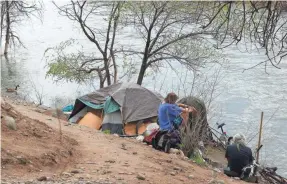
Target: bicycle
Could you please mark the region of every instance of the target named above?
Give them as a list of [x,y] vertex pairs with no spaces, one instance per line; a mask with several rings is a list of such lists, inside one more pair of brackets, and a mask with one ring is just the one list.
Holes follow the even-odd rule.
[[[257,177],[257,172],[261,175],[264,180],[270,184],[287,184],[287,179],[281,176],[276,173],[277,169],[277,167],[265,167],[256,162],[256,160],[254,157],[252,165],[248,166],[247,167],[243,169],[243,175],[239,178],[243,179],[245,177],[244,172],[250,173],[248,174],[248,178],[256,178],[256,181],[254,182],[258,182]],[[263,145],[262,145],[256,150],[255,154],[259,152]]]
[[[228,136],[226,132],[223,128],[226,124],[225,123],[221,123],[221,124],[216,123],[217,127],[217,129],[219,129],[222,131],[220,132],[217,130],[211,127],[210,128],[212,131],[211,132],[214,137],[216,137],[216,138],[219,142],[221,146],[225,149],[227,148],[227,146],[231,144],[233,138],[232,136]],[[216,135],[219,134],[220,134],[220,136]]]

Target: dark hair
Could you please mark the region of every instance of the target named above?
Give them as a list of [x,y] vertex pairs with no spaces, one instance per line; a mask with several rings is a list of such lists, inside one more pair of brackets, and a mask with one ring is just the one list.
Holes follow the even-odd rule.
[[172,93],[168,93],[168,94],[164,100],[166,103],[175,104],[176,100],[177,102],[178,97],[175,93],[171,92]]

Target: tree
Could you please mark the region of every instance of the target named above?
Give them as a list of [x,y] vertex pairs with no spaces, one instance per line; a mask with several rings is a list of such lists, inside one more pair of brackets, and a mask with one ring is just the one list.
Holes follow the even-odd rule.
[[[58,6],[54,1],[54,5],[58,8],[60,14],[67,17],[71,20],[77,22],[81,29],[84,34],[89,41],[94,44],[97,52],[89,55],[84,54],[83,52],[80,52],[70,55],[74,58],[66,57],[64,53],[58,50],[60,48],[55,48],[58,53],[55,59],[55,62],[50,65],[55,68],[61,66],[67,69],[64,74],[68,75],[72,74],[75,75],[90,74],[96,72],[99,78],[100,82],[100,88],[104,87],[104,83],[107,82],[107,85],[111,85],[112,81],[111,77],[113,76],[113,83],[117,82],[117,74],[118,76],[116,61],[115,51],[114,46],[117,33],[119,16],[120,16],[121,2],[115,2],[109,3],[103,2],[71,1],[71,3],[63,6]],[[106,30],[102,30],[91,24],[96,16],[106,19]],[[54,76],[59,74],[51,72],[51,67],[50,68],[50,74],[54,75]],[[113,67],[113,71],[111,74],[111,67]],[[70,70],[75,71],[69,74]],[[58,55],[61,52],[62,55]]]
[[267,65],[269,61],[275,68],[287,54],[286,43],[287,45],[287,15],[282,13],[286,2],[246,2],[248,1],[238,2],[234,1],[228,2],[217,2],[136,2],[130,3],[130,9],[131,13],[127,21],[134,25],[144,40],[145,48],[140,52],[133,50],[127,50],[128,53],[142,54],[142,61],[137,83],[141,85],[146,69],[150,66],[159,62],[166,61],[178,61],[187,66],[197,66],[201,63],[196,62],[191,53],[184,49],[190,47],[194,40],[206,41],[211,39],[203,35],[211,35],[217,42],[216,48],[218,49],[227,47],[234,43],[247,42],[265,49],[268,60],[258,63]]
[[[135,9],[137,5],[135,2],[128,3],[120,2],[99,2],[97,3],[93,2],[89,3],[76,1],[60,7],[55,4],[59,10],[60,14],[67,17],[71,20],[77,22],[85,36],[96,45],[97,51],[89,54],[81,52],[75,53],[68,55],[64,52],[58,50],[64,48],[60,46],[53,49],[54,58],[45,58],[50,61],[48,75],[53,76],[60,80],[64,79],[75,80],[79,82],[84,80],[84,75],[87,74],[88,78],[96,76],[91,73],[96,73],[100,80],[100,87],[103,87],[107,78],[107,85],[112,84],[109,81],[111,67],[113,66],[114,70],[114,84],[119,78],[117,76],[117,69],[118,63],[115,62],[115,52],[122,57],[120,61],[125,71],[128,64],[131,69],[122,75],[125,76],[135,73],[133,64],[124,61],[130,56],[143,53],[137,50],[129,48],[125,45],[115,48],[115,42],[120,37],[119,24],[123,27],[129,26],[132,30],[136,24],[132,24],[134,20]],[[181,38],[176,38],[177,35],[167,33],[172,30],[174,25],[185,24],[189,22],[187,17],[176,19],[177,15],[176,8],[172,11],[163,13],[168,17],[161,17],[163,24],[154,25],[154,30],[160,26],[162,26],[161,34],[158,35],[155,41],[146,44],[153,44],[156,48],[160,43],[164,44],[161,38],[173,36],[177,45],[172,42],[155,52],[153,57],[146,55],[149,53],[143,54],[142,62],[146,62],[140,70],[141,81],[146,73],[146,69],[151,66],[156,67],[160,66],[159,62],[163,60],[168,60],[167,64],[174,59],[194,70],[199,63],[207,59],[211,54],[207,48],[207,45],[199,38],[196,40],[187,40],[193,35],[181,35]],[[103,17],[101,24],[105,25],[106,29],[95,28],[95,24],[92,20],[97,19],[97,17]],[[132,46],[138,46],[134,42]],[[153,13],[150,10],[146,13]],[[88,68],[86,64],[90,64]],[[148,52],[153,52],[153,49]],[[68,45],[63,43],[63,45]]]
[[[86,1],[72,1],[71,4],[59,7],[60,13],[74,21],[78,22],[83,32],[90,41],[95,44],[100,57],[96,57],[96,60],[87,60],[89,64],[102,63],[101,68],[100,66],[89,68],[86,73],[90,73],[91,69],[99,73],[102,88],[103,86],[103,81],[107,80],[107,85],[111,85],[110,74],[111,67],[114,67],[114,82],[116,82],[117,67],[122,61],[115,63],[115,53],[131,60],[132,59],[140,59],[137,83],[141,85],[148,69],[158,69],[162,66],[166,65],[172,68],[174,63],[179,63],[192,70],[196,70],[200,67],[205,66],[206,62],[217,62],[217,59],[213,59],[214,48],[221,49],[242,42],[260,48],[264,48],[268,59],[258,64],[266,64],[270,63],[277,68],[281,61],[287,54],[286,45],[287,32],[286,29],[287,24],[286,14],[283,13],[286,2],[249,2],[245,1],[241,2],[230,1],[216,2],[111,2],[94,2],[86,3]],[[137,39],[137,41],[132,42],[130,46],[124,45],[115,49],[115,42],[121,37],[118,27],[119,25],[134,33],[132,39]],[[100,16],[105,17],[103,24],[106,24],[106,30],[95,29],[96,25],[92,20]],[[86,60],[80,57],[78,60],[81,64],[72,64],[81,71],[85,66]],[[208,42],[216,40],[215,46]]]
[[[136,54],[141,56],[141,67],[138,76],[137,83],[141,85],[146,71],[149,67],[156,66],[164,61],[169,62],[177,61],[180,63],[191,69],[195,69],[204,64],[204,60],[210,59],[210,53],[208,53],[208,47],[204,40],[200,35],[206,35],[212,33],[204,30],[195,29],[191,26],[195,21],[193,17],[189,12],[189,11],[195,3],[183,2],[133,2],[128,4],[128,8],[131,13],[126,15],[126,25],[133,25],[141,37],[144,42],[144,47],[142,51],[138,51],[133,49],[123,50],[124,53],[131,54]],[[202,52],[197,52],[198,49]]]
[[206,2],[198,3],[197,9],[196,11],[198,15],[198,23],[201,25],[202,29],[214,32],[213,36],[217,41],[217,48],[224,48],[229,46],[234,43],[246,42],[244,44],[249,44],[258,48],[263,48],[268,59],[257,64],[254,67],[265,63],[265,70],[268,63],[277,68],[283,58],[287,56],[287,18],[286,9],[287,3],[283,1],[241,1],[243,2],[229,1],[221,2],[215,1],[217,2]]
[[41,3],[37,2],[14,1],[2,1],[0,2],[1,8],[1,33],[0,38],[1,42],[3,41],[2,36],[5,36],[4,41],[5,39],[4,53],[5,57],[7,57],[8,51],[8,49],[11,44],[11,42],[14,46],[18,44],[21,46],[24,46],[20,39],[15,30],[15,27],[20,24],[23,20],[31,18],[32,16],[41,17],[42,6]]

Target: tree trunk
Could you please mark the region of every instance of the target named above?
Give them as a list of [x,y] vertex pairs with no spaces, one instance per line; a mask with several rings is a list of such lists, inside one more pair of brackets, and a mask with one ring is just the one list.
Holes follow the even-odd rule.
[[109,64],[108,66],[109,62],[109,60],[106,56],[104,60],[104,65],[106,73],[107,84],[108,86],[111,85],[111,81],[109,69]]
[[146,69],[147,69],[147,64],[149,52],[149,48],[151,40],[151,32],[153,27],[151,26],[148,31],[148,33],[145,47],[144,54],[142,61],[142,63],[139,74],[137,82],[138,85],[142,85],[142,83]]
[[104,86],[104,81],[103,83],[100,79],[100,88],[103,88]]
[[98,74],[100,82],[100,88],[103,88],[104,86],[104,82],[105,82],[102,75],[101,71],[99,69]]
[[137,83],[138,85],[142,85],[143,80],[146,69],[146,64],[144,63],[147,63],[143,61],[142,63],[138,77]]
[[4,3],[6,2],[0,2],[1,4],[1,27],[0,40],[1,44],[2,42],[3,31],[4,25],[4,21],[3,23],[4,19],[5,10]]
[[7,57],[8,51],[9,42],[10,38],[10,21],[9,6],[9,1],[6,1],[6,31],[5,40],[5,44],[4,53],[5,57]]
[[114,84],[117,83],[117,73],[118,75],[117,67],[114,54],[112,50],[111,53],[111,57],[113,62],[114,68]]

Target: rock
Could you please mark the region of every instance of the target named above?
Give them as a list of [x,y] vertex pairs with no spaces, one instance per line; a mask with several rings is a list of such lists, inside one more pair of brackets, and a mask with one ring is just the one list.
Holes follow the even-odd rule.
[[47,179],[47,177],[46,176],[42,176],[37,179],[39,181],[46,181]]
[[141,174],[138,174],[137,177],[137,179],[141,180],[145,180],[145,176]]
[[174,148],[170,148],[170,152],[168,153],[175,154],[179,153],[179,150]]
[[121,149],[126,150],[127,150],[126,145],[127,144],[123,143],[122,143],[121,147],[122,145]]
[[113,172],[104,170],[102,173],[104,175],[105,174],[109,174]]
[[143,142],[144,138],[144,136],[140,135],[141,136],[136,137],[137,142],[138,141]]
[[18,160],[19,164],[24,165],[25,165],[30,162],[25,158],[24,158],[21,156],[17,156],[16,159]]
[[72,175],[72,174],[65,172],[64,172],[61,174],[65,177],[71,177]]
[[175,167],[172,169],[177,170],[178,170],[178,171],[182,169],[179,167]]
[[23,134],[21,135],[28,136],[28,133],[24,132],[25,133],[21,133]]
[[26,181],[25,184],[31,184],[35,181],[32,180],[28,180],[30,181]]
[[189,175],[188,177],[189,179],[193,179],[195,177],[193,175]]
[[176,175],[176,172],[170,172],[171,175],[174,176]]
[[80,173],[80,171],[75,169],[73,171],[72,169],[70,173],[76,174]]
[[84,180],[84,177],[78,177],[78,180]]
[[104,161],[110,163],[115,163],[115,160],[106,160],[108,161]]
[[212,169],[216,172],[221,173],[220,169],[216,168]]
[[133,152],[133,155],[137,155],[137,152]]
[[222,180],[217,180],[217,184],[224,184],[226,183]]
[[219,180],[213,179],[207,184],[224,184],[226,183],[222,180]]
[[14,118],[10,116],[5,116],[4,119],[6,123],[6,126],[11,130],[17,130],[17,128],[16,123]]

